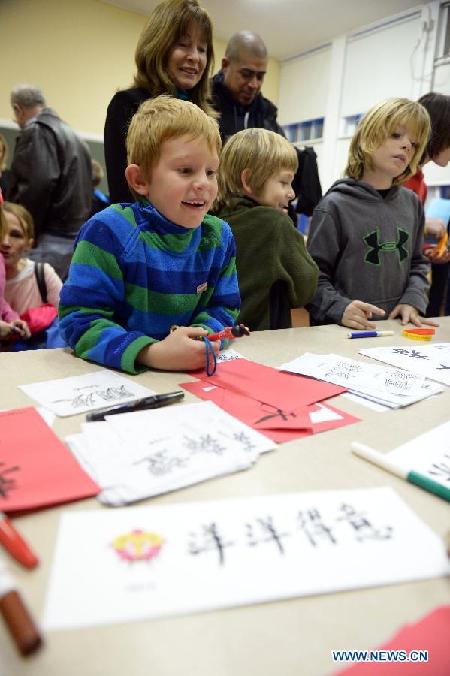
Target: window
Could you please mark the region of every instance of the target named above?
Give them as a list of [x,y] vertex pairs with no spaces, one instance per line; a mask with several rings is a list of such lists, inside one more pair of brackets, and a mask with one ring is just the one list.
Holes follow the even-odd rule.
[[360,113],[352,115],[343,117],[342,122],[341,137],[350,137],[354,135],[357,126],[363,115],[363,113]]
[[304,144],[305,142],[316,141],[321,139],[323,135],[324,118],[315,118],[317,119],[307,120],[284,126],[283,129],[286,135],[287,139],[293,143]]

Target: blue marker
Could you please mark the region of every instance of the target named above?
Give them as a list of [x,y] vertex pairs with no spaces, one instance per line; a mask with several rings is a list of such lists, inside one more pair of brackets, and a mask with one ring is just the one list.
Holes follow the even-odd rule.
[[360,331],[352,331],[348,332],[348,338],[354,339],[355,338],[381,337],[386,336],[390,336],[394,335],[394,331],[388,330],[364,330]]

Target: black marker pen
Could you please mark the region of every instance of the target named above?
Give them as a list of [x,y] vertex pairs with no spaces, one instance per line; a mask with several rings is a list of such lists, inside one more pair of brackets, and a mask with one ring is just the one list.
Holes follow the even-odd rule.
[[86,420],[90,422],[95,421],[103,421],[107,415],[112,415],[150,409],[154,409],[170,405],[170,404],[178,402],[184,398],[184,391],[175,391],[170,393],[155,395],[141,399],[125,404],[101,409],[93,412],[86,415]]

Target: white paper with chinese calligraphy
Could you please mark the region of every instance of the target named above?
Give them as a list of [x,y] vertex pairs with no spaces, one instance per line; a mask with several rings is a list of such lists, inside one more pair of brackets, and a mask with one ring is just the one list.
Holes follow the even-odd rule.
[[428,345],[420,345],[420,343],[409,346],[405,345],[389,347],[371,348],[358,350],[362,354],[382,362],[408,370],[448,386],[450,386],[450,343],[439,343]]
[[369,489],[272,495],[250,498],[97,511],[65,513],[61,519],[43,621],[46,629],[61,629],[150,618],[343,590],[404,582],[449,574],[450,568],[443,542],[407,506],[390,487]]
[[406,406],[441,392],[445,389],[420,375],[399,369],[360,361],[334,354],[325,354],[305,353],[305,354],[281,366],[283,370],[312,377],[346,387],[353,393],[370,401],[394,408]]
[[444,423],[400,446],[385,455],[385,457],[406,471],[414,471],[426,476],[445,487],[450,489],[450,421]]
[[200,482],[217,476],[242,470],[251,466],[260,454],[275,449],[275,443],[262,434],[234,418],[211,402],[200,402],[153,410],[141,411],[107,417],[105,422],[86,423],[82,427],[82,434],[69,436],[66,440],[75,456],[83,467],[103,490],[98,497],[101,502],[115,506],[122,505]]
[[127,378],[105,369],[91,373],[54,380],[50,380],[26,385],[19,386],[28,396],[62,417],[80,414],[89,411],[126,403],[155,394],[155,392]]

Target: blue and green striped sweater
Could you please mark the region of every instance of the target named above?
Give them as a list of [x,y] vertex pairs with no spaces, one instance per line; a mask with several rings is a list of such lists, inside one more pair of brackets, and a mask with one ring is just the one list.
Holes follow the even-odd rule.
[[115,204],[95,215],[81,228],[67,279],[60,295],[60,326],[65,339],[79,357],[131,373],[143,370],[134,361],[142,348],[166,337],[172,325],[201,326],[213,332],[235,323],[239,311],[240,301],[235,262],[235,243],[228,223],[207,214],[197,229],[187,229],[170,222],[147,201],[133,204]]

